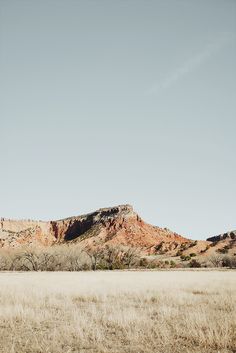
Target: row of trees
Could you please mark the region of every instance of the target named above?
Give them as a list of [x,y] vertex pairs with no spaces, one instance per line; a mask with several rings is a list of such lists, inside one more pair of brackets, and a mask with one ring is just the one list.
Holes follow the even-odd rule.
[[133,268],[174,268],[189,267],[193,268],[204,267],[221,267],[236,268],[236,256],[222,255],[216,254],[206,259],[204,263],[196,259],[190,257],[190,261],[178,262],[171,260],[162,260],[157,257],[143,257],[137,248],[122,246],[109,245],[104,247],[89,249],[74,244],[72,245],[62,245],[45,248],[30,248],[10,250],[7,251],[2,249],[0,252],[0,270],[17,271],[67,271],[96,270],[130,269]]
[[89,270],[108,269],[110,270],[137,267],[140,260],[140,252],[135,248],[124,246],[107,246],[103,248],[88,249],[72,244],[74,245],[63,245],[46,248],[27,248],[18,250],[0,251],[0,270],[27,271],[72,271]]

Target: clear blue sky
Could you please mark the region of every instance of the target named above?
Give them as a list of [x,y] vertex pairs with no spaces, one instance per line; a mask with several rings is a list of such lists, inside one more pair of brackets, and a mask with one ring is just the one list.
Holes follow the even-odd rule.
[[54,0],[0,0],[0,187],[0,216],[14,218],[54,219],[88,212],[101,207],[130,203],[147,222],[160,226],[165,226],[187,236],[200,239],[236,228],[236,1],[232,0],[119,0],[96,1]]

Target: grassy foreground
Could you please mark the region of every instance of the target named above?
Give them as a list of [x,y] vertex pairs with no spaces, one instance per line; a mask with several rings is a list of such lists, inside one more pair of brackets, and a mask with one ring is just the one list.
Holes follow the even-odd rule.
[[24,273],[10,272],[0,272],[0,353],[57,353],[84,352],[101,353],[105,352],[118,353],[128,352],[137,353],[154,353],[229,352],[236,352],[236,271],[164,271],[160,272],[152,271],[120,271],[99,272],[43,272],[39,273],[31,272]]

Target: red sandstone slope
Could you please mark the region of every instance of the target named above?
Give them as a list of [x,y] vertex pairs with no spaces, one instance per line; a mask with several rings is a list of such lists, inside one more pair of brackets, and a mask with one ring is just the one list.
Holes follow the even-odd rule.
[[123,205],[115,207],[101,209],[92,213],[76,217],[72,217],[56,221],[45,222],[39,221],[16,221],[1,219],[0,226],[0,244],[3,248],[7,246],[14,247],[23,244],[33,244],[52,245],[56,243],[75,242],[80,242],[85,245],[90,247],[101,246],[105,244],[117,244],[128,245],[140,248],[146,253],[170,253],[175,252],[185,243],[190,245],[191,241],[165,228],[164,229],[147,224],[134,212],[132,207],[128,205]]

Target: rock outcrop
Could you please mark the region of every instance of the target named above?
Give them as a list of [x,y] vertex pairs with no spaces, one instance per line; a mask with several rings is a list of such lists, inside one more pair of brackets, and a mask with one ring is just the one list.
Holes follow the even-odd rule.
[[147,224],[138,216],[130,205],[120,205],[120,206],[109,208],[103,208],[88,214],[49,222],[25,220],[21,221],[9,220],[2,218],[0,225],[0,245],[3,247],[15,247],[23,244],[32,245],[42,244],[46,246],[68,242],[80,242],[89,247],[102,246],[106,244],[115,244],[128,245],[136,247],[148,254],[159,253],[174,253],[180,248],[182,244],[190,244],[191,241],[165,228],[161,228]]
[[160,254],[169,256],[178,255],[188,255],[195,254],[203,256],[210,256],[216,252],[224,254],[236,254],[236,231],[229,232],[216,236],[208,238],[207,241],[192,241],[166,228],[162,228],[148,224],[142,220],[130,205],[122,205],[114,207],[108,208],[103,208],[88,214],[52,221],[14,220],[0,218],[0,246],[5,248],[18,247],[23,245],[32,246],[51,246],[55,244],[74,243],[79,242],[89,248],[103,247],[108,244],[115,245],[126,245],[138,248],[144,254]]

